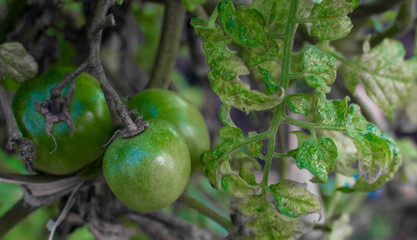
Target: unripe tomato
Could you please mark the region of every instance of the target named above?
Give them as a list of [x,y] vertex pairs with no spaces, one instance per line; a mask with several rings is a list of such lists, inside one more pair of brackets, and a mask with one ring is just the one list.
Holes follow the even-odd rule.
[[192,172],[199,168],[200,160],[200,156],[202,152],[209,149],[210,145],[209,133],[204,119],[199,110],[191,103],[176,93],[165,89],[149,89],[139,93],[133,97],[131,99],[128,104],[129,108],[138,110],[139,115],[143,115],[144,120],[151,119],[160,119],[168,121],[175,125],[183,136],[189,149],[192,163]]
[[119,135],[108,147],[103,158],[103,170],[106,181],[113,192],[124,204],[133,209],[144,212],[158,210],[174,202],[183,192],[189,179],[191,166],[189,151],[183,138],[173,124],[163,120],[153,119],[148,121],[149,125],[142,133],[130,138],[123,138]]
[[[105,150],[103,146],[110,138],[114,131],[110,114],[102,91],[96,79],[87,73],[83,73],[77,77],[75,85],[75,91],[69,106],[69,112],[74,123],[74,133],[69,137],[69,125],[65,122],[59,122],[54,124],[50,133],[56,138],[57,148],[54,152],[55,142],[47,133],[45,129],[45,117],[34,108],[35,101],[43,102],[50,97],[50,90],[60,82],[64,75],[71,72],[71,69],[59,69],[61,70],[51,71],[22,85],[18,90],[15,95],[12,103],[13,111],[20,129],[24,137],[29,139],[35,144],[36,154],[35,166],[38,170],[52,174],[69,174],[77,171],[98,158]],[[67,93],[70,87],[64,88],[64,94]]]

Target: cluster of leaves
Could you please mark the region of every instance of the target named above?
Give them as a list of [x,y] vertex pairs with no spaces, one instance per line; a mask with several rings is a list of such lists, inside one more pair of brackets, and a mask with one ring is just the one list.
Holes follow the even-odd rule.
[[[231,0],[222,0],[208,22],[198,18],[192,20],[191,25],[205,39],[203,45],[210,68],[209,77],[212,88],[223,103],[219,113],[224,126],[219,132],[220,142],[215,147],[204,153],[201,159],[202,169],[214,188],[222,188],[234,197],[234,205],[239,213],[246,216],[246,221],[243,225],[244,232],[256,239],[290,239],[303,233],[308,227],[297,217],[321,211],[321,204],[317,197],[306,189],[304,184],[284,179],[276,184],[268,185],[268,175],[273,157],[292,157],[300,169],[305,168],[313,174],[312,182],[323,183],[328,182],[328,175],[333,171],[350,176],[358,174],[358,179],[353,186],[338,189],[344,192],[363,191],[375,191],[392,178],[402,164],[401,154],[394,140],[365,119],[358,105],[349,104],[349,97],[339,100],[328,100],[325,95],[331,91],[330,85],[336,80],[337,68],[335,64],[338,59],[342,62],[343,77],[348,89],[353,93],[357,84],[362,83],[371,99],[390,117],[394,110],[402,106],[412,83],[417,76],[415,58],[404,61],[404,50],[400,42],[388,39],[371,49],[367,40],[364,44],[363,54],[352,61],[345,59],[333,50],[327,42],[306,46],[298,53],[292,53],[292,45],[298,24],[309,23],[310,35],[322,41],[340,39],[347,35],[353,26],[347,14],[359,5],[359,0],[324,0],[318,3],[308,0],[255,0],[251,5],[235,6]],[[270,110],[275,113],[270,128],[262,133],[251,132],[245,133],[234,124],[230,116],[231,107],[247,112],[253,111]],[[298,147],[286,153],[274,153],[276,135],[281,123],[291,124],[307,130],[294,132],[298,140]],[[264,93],[253,89],[240,78],[251,73],[258,74],[265,83]],[[307,85],[313,89],[313,93],[299,93],[289,94],[290,79],[304,80]],[[348,154],[338,146],[347,141],[353,143],[355,151]],[[265,161],[262,183],[256,182],[254,172],[263,170],[259,161]],[[262,154],[263,139],[267,139],[269,146],[266,155]],[[287,115],[286,109],[302,118],[306,121],[299,120]],[[281,66],[278,73],[269,66]],[[392,95],[393,88],[397,93]]]

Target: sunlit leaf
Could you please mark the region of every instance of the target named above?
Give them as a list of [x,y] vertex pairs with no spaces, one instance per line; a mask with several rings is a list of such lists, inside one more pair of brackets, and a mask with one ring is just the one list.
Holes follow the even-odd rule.
[[331,84],[335,81],[336,77],[336,73],[335,58],[327,54],[320,51],[316,46],[309,45],[304,49],[302,67],[305,78],[307,83],[310,87],[323,89],[321,90],[329,93],[330,89],[327,85]]
[[37,75],[38,69],[38,65],[33,57],[27,53],[22,44],[17,42],[8,42],[0,45],[0,74],[4,75],[18,82],[22,82],[28,79],[32,78]]
[[333,40],[342,38],[346,36],[350,31],[353,26],[350,19],[347,15],[355,8],[359,5],[360,0],[323,0],[320,4],[316,4],[313,8],[310,15],[306,20],[312,23],[311,30],[311,34],[320,40]]
[[410,98],[412,93],[412,85],[417,77],[417,59],[413,58],[408,60],[404,60],[405,52],[403,45],[399,41],[386,39],[375,47],[369,50],[369,42],[364,42],[364,53],[353,61],[348,71],[343,71],[344,75],[344,79],[346,86],[350,92],[354,93],[357,84],[362,83],[364,86],[367,94],[374,103],[383,110],[387,117],[391,118],[394,110],[401,108]]
[[273,196],[281,213],[282,213],[290,217],[296,218],[300,215],[304,215],[309,214],[315,212],[319,212],[321,209],[321,205],[319,199],[313,194],[306,189],[307,184],[302,184],[297,182],[285,179],[278,183],[269,186],[269,189]]

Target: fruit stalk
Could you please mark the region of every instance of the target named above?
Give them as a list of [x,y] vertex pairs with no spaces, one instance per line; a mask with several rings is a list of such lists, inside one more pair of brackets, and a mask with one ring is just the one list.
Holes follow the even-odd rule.
[[[35,148],[33,143],[29,140],[23,137],[19,129],[14,115],[9,101],[7,97],[6,93],[2,85],[0,83],[0,107],[2,111],[4,117],[6,121],[7,129],[7,138],[8,136],[7,148],[12,151],[16,146],[20,153],[20,158],[25,164],[26,169],[30,172],[32,172],[34,168],[33,161],[35,157]],[[3,77],[0,73],[0,79],[3,79]]]

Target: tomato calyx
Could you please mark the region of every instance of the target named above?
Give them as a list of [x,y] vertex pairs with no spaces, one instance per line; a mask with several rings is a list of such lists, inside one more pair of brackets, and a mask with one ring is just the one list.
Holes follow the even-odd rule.
[[145,130],[146,127],[149,127],[149,123],[147,122],[142,122],[143,118],[143,116],[137,116],[134,122],[136,127],[137,128],[131,128],[127,127],[121,130],[120,129],[115,132],[111,138],[104,146],[105,147],[107,147],[120,133],[122,137],[123,138],[130,138],[135,136],[141,133]]
[[43,102],[35,101],[34,104],[35,109],[45,117],[45,130],[47,134],[51,137],[55,145],[55,146],[51,154],[56,151],[57,147],[56,139],[51,132],[53,125],[58,122],[63,121],[67,123],[69,127],[69,136],[72,136],[74,129],[74,122],[69,112],[69,107],[73,95],[75,90],[75,84],[71,84],[71,88],[66,96],[53,99],[50,97]]

